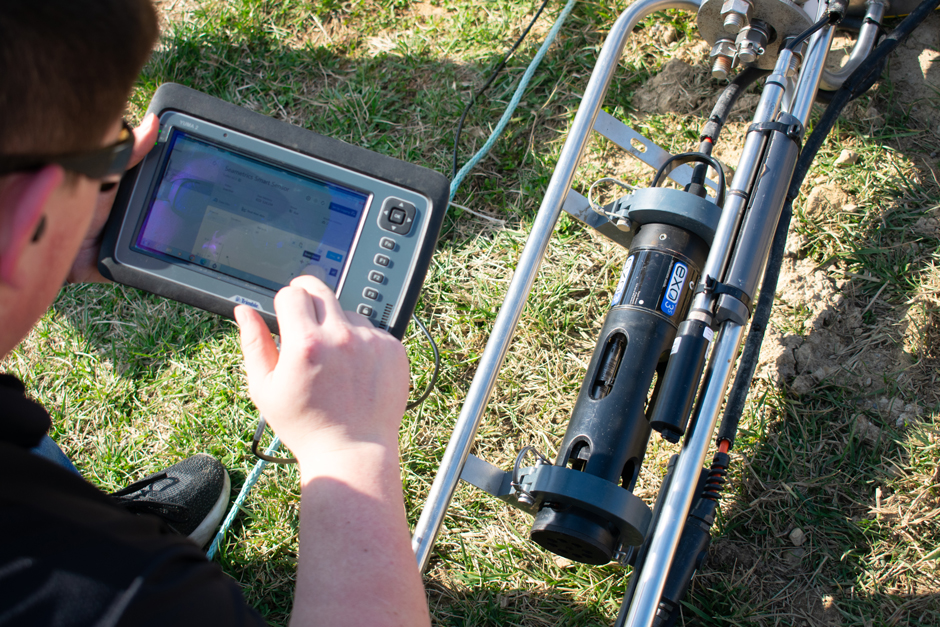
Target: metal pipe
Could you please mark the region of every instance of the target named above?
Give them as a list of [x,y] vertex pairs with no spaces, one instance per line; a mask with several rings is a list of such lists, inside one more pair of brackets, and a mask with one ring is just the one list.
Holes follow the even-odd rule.
[[697,417],[680,453],[667,494],[663,503],[658,525],[652,536],[630,609],[623,624],[627,627],[650,627],[655,619],[663,589],[675,552],[678,539],[686,520],[694,493],[690,486],[696,486],[700,475],[737,353],[744,327],[730,321],[722,325],[703,383],[704,394],[697,409]]
[[880,0],[869,0],[864,23],[860,29],[858,37],[847,62],[840,70],[832,72],[824,69],[820,81],[820,88],[825,90],[832,91],[838,90],[849,77],[867,57],[873,48],[880,30],[880,26],[886,11],[886,4]]
[[[766,137],[763,133],[752,131],[747,133],[744,146],[725,202],[708,257],[700,279],[700,287],[704,287],[706,278],[721,279],[726,269],[749,196],[766,144]],[[773,121],[779,111],[787,82],[783,74],[775,70],[767,79],[753,119],[754,123]],[[693,312],[712,311],[711,296],[700,291],[695,298],[691,308]],[[777,68],[785,67],[778,57]],[[787,50],[780,53],[791,54]]]
[[611,80],[618,66],[626,39],[640,20],[653,12],[673,8],[697,12],[703,0],[640,0],[626,9],[616,21],[606,39],[571,127],[527,241],[462,408],[412,539],[412,544],[421,572],[427,567],[432,548],[452,498],[509,345],[575,173]]
[[[691,421],[691,427],[679,456],[669,488],[664,500],[657,528],[653,530],[643,567],[639,573],[635,593],[624,623],[625,627],[650,627],[654,621],[679,540],[694,496],[694,492],[720,411],[745,326],[729,320],[722,324],[704,377],[701,396]],[[758,131],[750,131],[745,146],[756,147],[750,152],[743,152],[731,189],[747,193],[733,194],[745,206],[750,196],[758,167],[764,167],[764,153],[765,135]],[[782,49],[772,75],[768,77],[754,120],[759,122],[776,120],[787,83],[786,74],[793,52]],[[729,251],[722,251],[722,271],[727,266],[731,245],[729,240]],[[796,159],[780,174],[790,179]],[[763,266],[766,253],[756,262]],[[729,218],[727,208],[721,219]],[[709,262],[717,263],[710,253]],[[758,137],[761,150],[756,149]],[[736,225],[734,236],[738,236]]]
[[[793,102],[788,112],[798,119],[802,124],[806,124],[814,101],[834,33],[834,27],[830,24],[812,36],[802,64]],[[824,18],[827,14],[828,6],[827,2],[820,2],[817,12],[817,21]]]

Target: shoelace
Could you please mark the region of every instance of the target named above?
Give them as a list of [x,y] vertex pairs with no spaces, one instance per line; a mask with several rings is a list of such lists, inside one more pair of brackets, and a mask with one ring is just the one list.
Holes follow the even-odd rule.
[[185,506],[152,498],[154,491],[152,485],[169,477],[166,473],[162,472],[134,483],[127,487],[109,495],[120,505],[130,512],[136,514],[151,514],[156,515],[168,521],[181,521],[186,519],[189,509]]

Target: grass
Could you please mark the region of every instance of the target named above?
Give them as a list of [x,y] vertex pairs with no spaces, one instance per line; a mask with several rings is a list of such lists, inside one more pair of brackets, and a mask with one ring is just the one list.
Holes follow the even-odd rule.
[[[901,101],[889,77],[842,121],[820,152],[797,208],[785,280],[807,279],[812,289],[782,283],[760,377],[752,389],[709,559],[697,577],[683,620],[704,625],[940,625],[937,366],[940,362],[937,249],[940,231],[923,218],[939,218],[935,138]],[[464,104],[536,11],[536,1],[164,0],[164,38],[131,97],[129,116],[139,118],[157,85],[172,80],[307,128],[449,174],[453,128]],[[54,436],[88,478],[108,491],[197,451],[213,453],[229,468],[237,490],[255,462],[247,448],[257,415],[246,394],[234,325],[215,316],[120,286],[69,286],[3,367],[19,376],[54,416]],[[626,2],[580,2],[530,86],[503,139],[466,181],[449,216],[417,310],[441,346],[443,366],[437,389],[421,407],[406,415],[402,433],[403,474],[409,518],[415,523],[445,446],[606,30]],[[552,458],[559,443],[626,253],[563,217],[553,238],[476,440],[474,453],[506,469],[524,444],[534,444]],[[557,559],[528,542],[526,516],[462,485],[450,509],[426,578],[433,617],[438,625],[595,625],[613,622],[625,589],[625,572],[616,566],[588,567]],[[697,44],[693,18],[674,11],[646,19],[628,44],[605,106],[673,153],[690,149],[720,86],[708,80],[707,51]],[[294,468],[268,468],[221,548],[218,560],[272,624],[287,624],[296,559],[299,486]],[[562,5],[554,1],[496,83],[469,116],[459,152],[461,164],[482,145]],[[671,58],[689,61],[705,86],[690,110],[642,112],[632,107],[638,92]],[[603,141],[593,141],[576,183],[582,193],[599,176],[612,175],[643,185],[652,174]],[[650,444],[637,493],[651,502],[672,448],[656,436]],[[413,329],[406,339],[415,390],[424,389],[432,364],[430,350]],[[842,189],[849,201],[819,215],[803,211],[809,191],[824,184]],[[728,124],[715,154],[733,166],[747,118],[744,114]],[[845,146],[860,154],[859,165],[844,169],[832,164]],[[884,113],[878,128],[863,115],[870,107]],[[790,538],[795,527],[806,535],[799,547]],[[663,37],[664,23],[675,28],[675,42]]]

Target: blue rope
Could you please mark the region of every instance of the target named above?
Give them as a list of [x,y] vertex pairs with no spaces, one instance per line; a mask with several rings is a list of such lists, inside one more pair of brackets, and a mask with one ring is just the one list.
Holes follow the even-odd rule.
[[[468,173],[472,169],[482,160],[495,144],[508,124],[534,74],[573,8],[577,0],[568,0],[545,40],[526,70],[506,110],[492,133],[483,146],[458,172],[450,186],[450,199],[452,200],[458,188]],[[240,492],[207,551],[207,559],[212,560],[218,549],[222,539],[227,532],[250,491],[257,482],[268,462],[260,459],[247,478]],[[276,453],[281,441],[276,437],[265,453],[270,456]]]
[[[232,524],[238,512],[246,499],[248,494],[260,478],[265,466],[269,463],[265,460],[259,460],[246,479],[235,501],[226,516],[219,530],[215,536],[206,554],[208,559],[212,560],[219,547],[220,543]],[[278,449],[280,445],[280,439],[276,436],[266,451],[267,456],[272,456]]]
[[454,198],[457,190],[470,170],[474,168],[486,155],[493,147],[505,129],[519,103],[528,84],[574,6],[577,0],[569,0],[563,9],[544,42],[526,70],[506,110],[492,133],[482,148],[460,169],[451,184],[450,189],[450,200]]

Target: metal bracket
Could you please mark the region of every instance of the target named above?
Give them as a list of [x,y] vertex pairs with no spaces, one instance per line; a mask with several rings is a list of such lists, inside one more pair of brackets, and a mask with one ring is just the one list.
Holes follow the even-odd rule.
[[[512,473],[504,471],[492,464],[470,454],[460,476],[462,480],[522,511],[534,516],[538,510],[537,503],[527,504],[520,502],[515,491],[511,486],[512,478]],[[521,468],[521,475],[525,478],[532,475],[535,467]]]
[[[673,158],[671,154],[613,116],[600,110],[594,123],[593,130],[611,141],[619,147],[651,167],[658,170],[668,161]],[[629,249],[635,234],[635,228],[623,228],[615,224],[605,215],[594,210],[586,197],[570,188],[561,209],[622,247]],[[669,171],[668,176],[678,184],[684,186],[690,184],[693,171],[690,165],[681,165]],[[713,219],[700,220],[707,223],[703,236],[709,243],[714,235],[714,225],[710,224]],[[705,183],[717,196],[720,185],[710,178],[706,178]],[[621,202],[632,195],[628,195],[605,208],[617,214]],[[628,225],[635,217],[623,215]],[[703,198],[703,203],[713,205]],[[639,144],[643,149],[636,148]],[[650,190],[637,190],[641,192]]]
[[[606,138],[639,160],[658,171],[673,155],[645,137],[613,116],[601,110],[598,113],[593,130]],[[685,186],[690,183],[693,172],[693,168],[687,164],[674,169],[668,176],[680,185]],[[705,183],[717,196],[718,188],[718,183],[707,177]],[[637,143],[642,146],[642,150],[636,148]]]
[[[625,196],[604,208],[608,213],[622,216],[629,224],[640,225],[654,223],[664,223],[688,230],[698,235],[710,245],[713,241],[720,216],[720,209],[710,201],[679,190],[664,188],[645,188]],[[629,249],[636,229],[624,230],[617,227],[608,217],[593,210],[585,197],[570,189],[562,208],[569,214],[625,248]]]
[[631,230],[623,230],[618,227],[606,216],[592,209],[587,198],[571,188],[565,199],[562,209],[570,215],[625,248],[629,249],[635,233]]
[[643,542],[652,514],[644,502],[626,489],[589,474],[549,464],[520,469],[521,483],[523,487],[537,497],[535,503],[528,505],[520,502],[510,484],[512,479],[511,474],[471,454],[468,458],[461,475],[462,480],[531,515],[535,515],[543,502],[578,507],[610,520],[620,529],[625,545],[634,546]]

